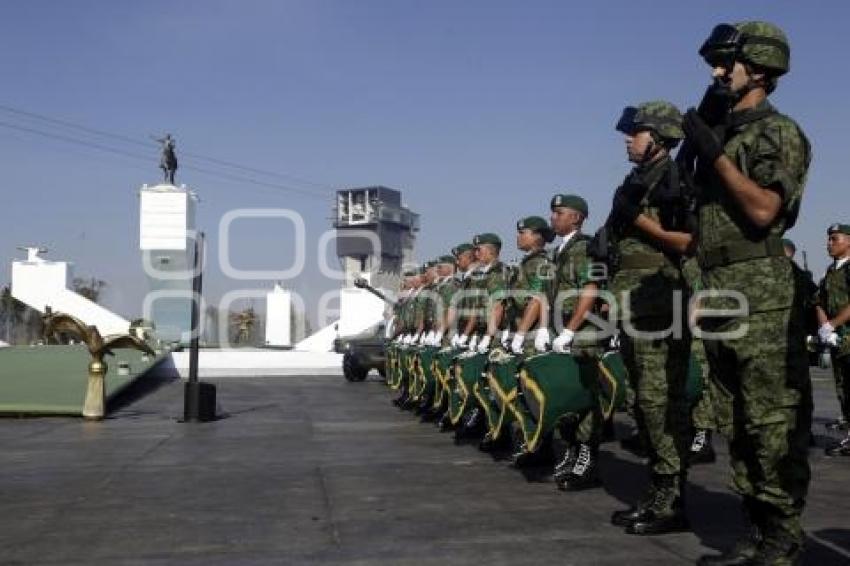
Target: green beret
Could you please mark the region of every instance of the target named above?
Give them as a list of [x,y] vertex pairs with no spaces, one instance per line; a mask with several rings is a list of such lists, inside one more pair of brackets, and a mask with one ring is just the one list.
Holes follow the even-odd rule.
[[428,269],[432,268],[436,266],[438,262],[437,260],[429,260],[425,262],[424,262],[422,267],[422,271],[423,273]]
[[483,233],[476,235],[473,239],[473,245],[478,246],[484,244],[491,244],[501,248],[502,243],[500,237],[493,233]]
[[473,250],[474,246],[470,243],[465,242],[460,244],[451,249],[452,254],[456,257],[465,252]]
[[521,219],[517,223],[517,231],[528,229],[533,231],[543,236],[544,241],[548,243],[554,239],[554,233],[545,219],[538,216],[532,216]]
[[587,202],[581,197],[576,195],[557,194],[552,197],[550,204],[550,209],[553,209],[557,207],[566,207],[571,208],[580,212],[586,217],[590,214],[589,213]]
[[794,251],[796,251],[796,246],[794,242],[790,239],[786,238],[783,238],[782,241],[783,246],[789,248]]
[[836,223],[830,226],[827,230],[827,234],[838,233],[842,233],[850,236],[850,225],[846,224]]
[[[449,264],[454,265],[456,260],[455,256],[451,255],[444,255],[439,257],[436,261],[441,264]],[[470,249],[472,249],[471,247],[470,245]]]
[[403,271],[403,277],[413,277],[418,275],[418,268],[408,268]]

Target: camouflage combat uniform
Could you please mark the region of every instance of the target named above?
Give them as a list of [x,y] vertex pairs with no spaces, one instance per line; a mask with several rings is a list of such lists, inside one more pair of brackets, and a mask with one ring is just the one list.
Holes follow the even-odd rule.
[[[703,319],[701,328],[717,333],[743,332],[741,338],[703,338],[716,386],[719,428],[729,440],[733,488],[743,496],[746,514],[769,540],[791,541],[799,547],[803,539],[800,517],[810,477],[807,455],[812,407],[811,388],[802,319],[794,314],[802,298],[796,294],[791,260],[784,255],[781,237],[796,221],[811,155],[809,143],[795,122],[776,112],[766,99],[756,107],[731,114],[722,152],[746,175],[761,187],[775,189],[782,199],[781,211],[769,228],[758,229],[744,215],[712,167],[699,165],[697,181],[703,191],[699,211],[699,259],[706,289],[739,293],[748,303],[748,313],[738,317]],[[727,296],[709,298],[703,303],[706,309],[739,308],[739,302]]]
[[[818,304],[823,310],[829,319],[833,319],[840,311],[850,304],[850,259],[846,259],[839,268],[834,264],[829,267],[818,288]],[[850,421],[850,325],[845,324],[835,329],[840,339],[839,346],[830,350],[832,366],[841,413],[845,422]]]
[[[690,339],[686,328],[677,328],[674,324],[674,312],[677,308],[683,313],[687,288],[676,258],[662,252],[659,245],[634,226],[622,228],[616,242],[619,266],[609,283],[609,288],[618,301],[619,319],[621,325],[620,348],[635,395],[635,419],[648,444],[649,464],[653,476],[678,476],[686,468],[685,461],[689,444],[689,408],[686,403],[685,388],[690,352]],[[669,180],[674,163],[666,156],[646,166],[636,167],[630,174],[632,180],[648,187],[640,203],[640,213],[660,222],[661,211],[655,195]]]
[[[524,255],[510,283],[511,290],[516,291],[516,295],[509,300],[509,304],[506,308],[508,322],[507,329],[515,331],[527,305],[534,295],[538,295],[544,298],[547,302],[552,295],[552,288],[554,280],[554,265],[544,248]],[[534,343],[534,332],[527,332],[523,348],[525,356],[535,354]]]
[[[552,285],[550,324],[554,329],[555,336],[560,329],[566,327],[579,301],[579,291],[591,281],[591,260],[588,254],[588,245],[590,238],[584,234],[576,231],[561,249],[555,248],[552,253],[552,262],[555,267],[555,278]],[[566,441],[571,444],[580,443],[596,448],[599,444],[603,421],[602,409],[596,402],[593,409],[579,415],[568,415],[561,429]],[[576,331],[576,335],[571,347],[571,352],[577,363],[584,365],[583,371],[595,372],[601,349],[595,336],[595,327],[585,320]],[[555,325],[556,317],[560,317],[562,325]],[[587,383],[595,384],[596,380],[591,380]]]

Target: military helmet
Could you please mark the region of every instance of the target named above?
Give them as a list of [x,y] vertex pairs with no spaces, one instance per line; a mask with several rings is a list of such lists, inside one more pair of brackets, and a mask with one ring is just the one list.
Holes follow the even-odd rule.
[[670,140],[680,140],[684,138],[684,132],[682,128],[683,117],[677,107],[671,103],[661,100],[645,102],[636,106],[629,106],[624,109],[616,125],[616,130],[629,134],[639,131],[648,130],[655,132],[658,136]]
[[699,54],[711,65],[730,66],[737,59],[771,71],[777,76],[787,73],[790,68],[790,46],[787,38],[783,31],[773,24],[762,21],[747,21],[734,24],[720,24],[715,27],[700,49]]

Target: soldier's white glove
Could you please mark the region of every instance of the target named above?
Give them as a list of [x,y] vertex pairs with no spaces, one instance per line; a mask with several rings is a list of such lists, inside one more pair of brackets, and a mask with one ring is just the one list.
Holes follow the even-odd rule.
[[828,347],[837,348],[839,345],[840,339],[838,333],[832,332],[828,337],[825,343]]
[[537,352],[546,352],[551,342],[550,334],[547,328],[541,328],[536,331],[535,335],[534,346]]
[[477,334],[473,334],[469,341],[468,348],[469,351],[476,351],[479,338]]
[[411,343],[414,345],[418,344],[419,343],[421,338],[423,338],[423,333],[416,333],[413,338]]
[[819,338],[822,343],[827,344],[831,334],[834,334],[835,329],[828,321],[820,326],[818,330],[818,334]]
[[424,340],[423,338],[423,345],[431,346],[435,345],[433,344],[435,332],[431,330],[426,333]]
[[443,331],[438,331],[434,333],[432,341],[432,345],[438,347],[441,345],[442,339],[444,334]]
[[615,333],[611,338],[609,343],[609,347],[613,350],[619,350],[620,346],[620,340],[619,333]]
[[517,332],[514,336],[511,344],[510,349],[513,354],[519,355],[523,354],[523,348],[525,337],[525,333]]
[[510,331],[508,330],[504,330],[501,334],[500,342],[503,348],[508,349],[511,343],[510,338]]
[[491,336],[485,334],[478,343],[477,347],[477,351],[482,354],[486,353],[488,351],[491,340]]
[[559,353],[570,353],[570,347],[574,339],[575,333],[571,330],[565,328],[560,334],[552,343],[552,351]]
[[462,335],[457,336],[457,340],[455,346],[459,348],[465,348],[469,339],[469,336],[465,334],[460,334]]

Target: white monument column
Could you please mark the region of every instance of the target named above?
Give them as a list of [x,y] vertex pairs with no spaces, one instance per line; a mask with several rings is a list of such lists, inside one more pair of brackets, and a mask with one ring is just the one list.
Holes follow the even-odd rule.
[[191,333],[192,269],[197,195],[184,185],[178,186],[162,184],[150,187],[146,185],[140,189],[140,248],[144,270],[149,282],[149,291],[143,303],[143,316],[155,323],[157,337],[166,342],[180,342],[188,345]]

